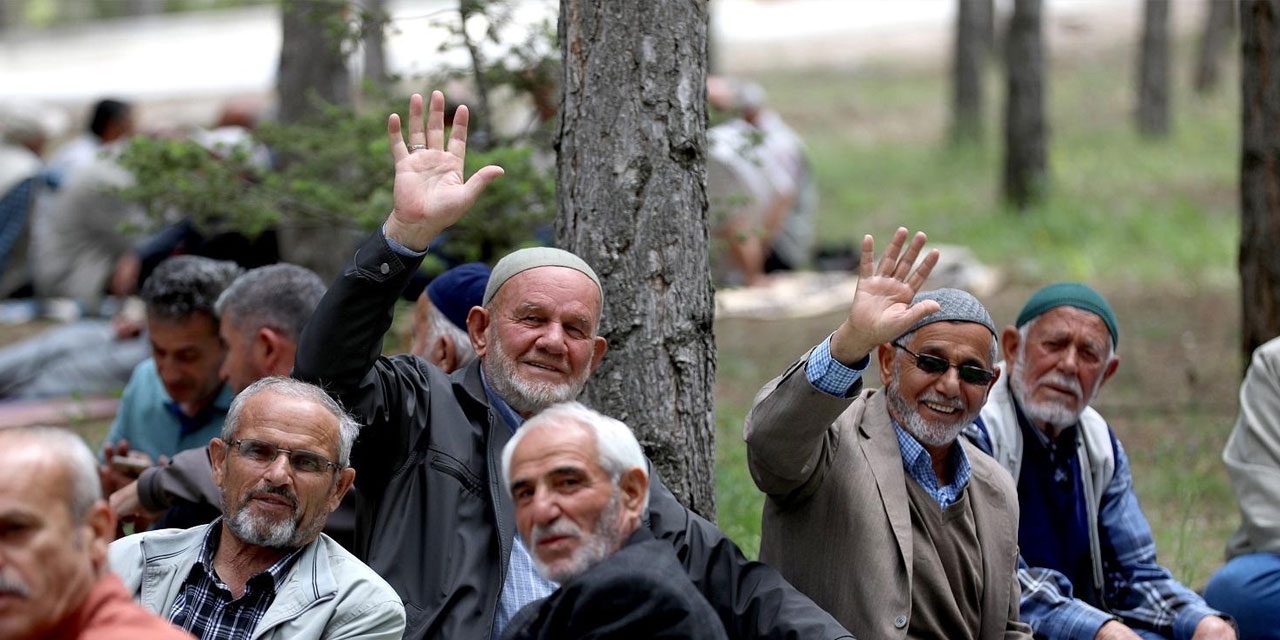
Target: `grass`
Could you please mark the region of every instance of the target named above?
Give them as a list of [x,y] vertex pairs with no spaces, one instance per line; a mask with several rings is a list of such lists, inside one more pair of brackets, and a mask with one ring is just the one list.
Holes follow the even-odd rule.
[[[1050,132],[1048,198],[1023,213],[1006,209],[1000,202],[1000,78],[991,73],[984,143],[955,147],[946,144],[946,70],[912,65],[875,64],[852,70],[792,71],[755,77],[768,90],[771,104],[807,141],[822,196],[817,235],[827,243],[854,246],[865,232],[884,239],[899,225],[926,230],[934,242],[969,246],[980,260],[1003,270],[1006,286],[985,300],[998,324],[1010,323],[1034,288],[1055,280],[1078,278],[1108,294],[1120,318],[1122,367],[1094,402],[1126,445],[1140,501],[1151,523],[1162,563],[1192,587],[1200,587],[1221,563],[1224,541],[1240,522],[1220,454],[1234,420],[1241,362],[1237,352],[1239,307],[1235,263],[1238,229],[1239,117],[1235,70],[1229,70],[1217,95],[1193,96],[1188,86],[1190,42],[1176,47],[1173,131],[1167,140],[1143,140],[1132,127],[1131,51],[1124,48],[1084,52],[1051,61],[1047,107]],[[840,314],[772,327],[745,320],[722,320],[716,324],[719,365],[717,385],[717,487],[719,524],[749,555],[758,552],[761,496],[748,475],[740,428],[756,389],[840,323]]]

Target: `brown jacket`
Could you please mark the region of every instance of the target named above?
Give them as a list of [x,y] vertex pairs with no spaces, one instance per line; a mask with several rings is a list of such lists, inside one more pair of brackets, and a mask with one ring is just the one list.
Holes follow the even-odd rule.
[[[750,471],[758,487],[768,495],[763,514],[760,559],[778,568],[785,577],[862,640],[898,640],[905,637],[911,613],[912,531],[906,475],[882,391],[854,389],[861,392],[851,399],[835,398],[813,387],[804,374],[807,355],[761,389],[744,427]],[[973,470],[967,488],[982,551],[984,589],[980,638],[1030,638],[1030,628],[1018,621],[1019,587],[1015,574],[1017,559],[1018,504],[1012,479],[991,458],[960,437]]]

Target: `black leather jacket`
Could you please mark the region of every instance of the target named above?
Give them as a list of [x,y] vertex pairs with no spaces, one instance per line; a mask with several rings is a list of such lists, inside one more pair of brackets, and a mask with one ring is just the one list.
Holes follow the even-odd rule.
[[[487,640],[490,635],[515,533],[514,512],[508,493],[500,487],[500,453],[511,433],[489,406],[476,363],[450,376],[413,356],[381,357],[381,338],[391,324],[394,302],[418,263],[392,251],[379,230],[359,248],[352,262],[328,291],[300,338],[293,376],[324,386],[365,425],[351,455],[362,497],[357,524],[357,553],[394,587],[404,601],[407,615],[406,639]],[[712,524],[680,505],[657,477],[653,477],[647,525],[655,537],[670,542],[691,579],[717,611],[731,638],[830,639],[852,637],[837,622],[768,566],[746,560],[734,543]]]

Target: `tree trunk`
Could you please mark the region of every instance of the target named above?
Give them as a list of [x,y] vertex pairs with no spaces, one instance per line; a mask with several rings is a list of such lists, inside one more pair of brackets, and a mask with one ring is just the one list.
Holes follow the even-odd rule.
[[714,310],[709,268],[705,162],[707,2],[681,0],[650,0],[643,2],[560,0],[559,37],[563,57],[562,108],[557,140],[558,244],[580,255],[599,272],[607,298],[601,333],[609,342],[609,352],[586,390],[590,405],[627,423],[635,431],[663,481],[683,504],[711,519],[715,512],[713,390],[715,359],[712,325]]
[[1194,80],[1194,87],[1197,92],[1203,94],[1209,93],[1218,87],[1222,55],[1230,38],[1236,22],[1236,0],[1208,0],[1204,28],[1200,44]]
[[1241,215],[1239,262],[1242,305],[1242,364],[1247,365],[1254,349],[1266,341],[1280,334],[1280,240],[1280,0],[1245,0],[1241,7],[1242,94]]
[[[328,0],[287,0],[281,7],[282,29],[282,44],[277,82],[280,123],[286,125],[304,122],[317,112],[316,99],[339,105],[351,105],[350,76],[338,42],[326,35],[324,20],[333,18],[344,9],[341,3]],[[280,249],[284,260],[309,268],[328,281],[337,275],[346,263],[345,248],[352,243],[351,233],[347,230],[303,222],[283,225],[280,231]],[[287,163],[290,159],[282,157],[281,162]]]
[[1044,112],[1044,61],[1042,38],[1042,0],[1016,0],[1006,37],[1006,59],[1007,93],[1005,116],[1005,153],[1004,194],[1007,202],[1022,209],[1042,198],[1045,189],[1047,166],[1046,156],[1047,136]]
[[386,10],[386,0],[365,0],[365,12],[366,28],[363,39],[363,79],[375,87],[386,90],[388,87],[388,78],[386,70],[385,53],[385,28],[389,17]]
[[[983,69],[987,54],[983,20],[983,9],[980,5],[986,3],[990,9],[990,0],[958,0],[958,6],[953,54],[953,117],[951,129],[951,139],[953,143],[980,142],[982,138],[983,122]],[[988,25],[991,17],[986,16]]]
[[1136,125],[1141,134],[1148,137],[1166,137],[1169,130],[1169,78],[1170,74],[1168,25],[1169,21],[1169,0],[1145,0],[1139,67],[1138,88],[1138,104],[1136,114]]

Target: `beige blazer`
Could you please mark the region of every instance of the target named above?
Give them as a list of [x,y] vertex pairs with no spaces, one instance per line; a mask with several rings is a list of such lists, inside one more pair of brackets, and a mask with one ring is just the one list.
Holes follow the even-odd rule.
[[[906,474],[882,392],[866,389],[851,399],[835,398],[811,386],[804,373],[807,354],[759,392],[744,428],[750,471],[758,487],[768,495],[763,513],[760,560],[772,565],[861,640],[897,640],[905,637],[911,612],[913,542]],[[991,458],[960,437],[973,470],[967,489],[982,552],[983,580],[981,638],[1030,638],[1030,627],[1018,621],[1019,587],[1016,577],[1018,517],[1016,489],[1007,473]]]

